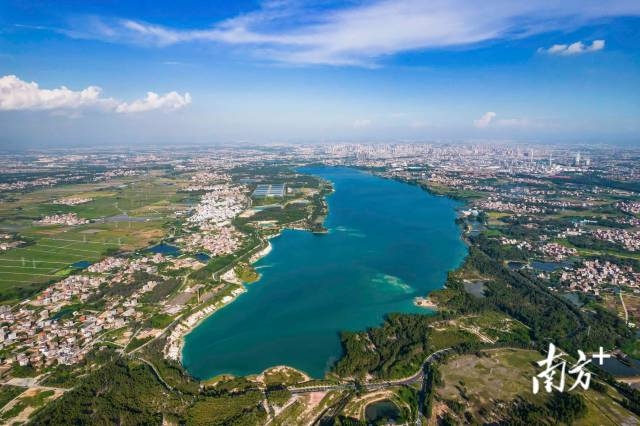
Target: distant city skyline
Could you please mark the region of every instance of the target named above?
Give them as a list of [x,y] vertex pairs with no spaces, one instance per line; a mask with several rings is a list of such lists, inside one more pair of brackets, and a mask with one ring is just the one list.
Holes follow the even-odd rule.
[[0,3],[0,149],[40,148],[68,145],[104,145],[131,146],[156,144],[259,143],[489,141],[598,143],[640,146],[640,2],[624,0],[603,3],[589,0],[520,2],[497,0],[488,2],[454,1],[385,0],[357,2],[282,0],[224,2],[154,2],[152,7],[131,2],[23,2],[11,0]]

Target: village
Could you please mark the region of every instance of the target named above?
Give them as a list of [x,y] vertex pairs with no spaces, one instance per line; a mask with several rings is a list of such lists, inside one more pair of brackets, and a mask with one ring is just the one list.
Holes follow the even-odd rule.
[[[205,263],[189,255],[168,255],[146,251],[139,254],[109,256],[49,286],[34,296],[12,307],[5,305],[0,308],[0,350],[11,355],[3,357],[0,369],[5,375],[17,366],[30,368],[38,372],[56,365],[72,365],[78,363],[98,344],[106,340],[114,342],[125,348],[134,339],[154,338],[161,330],[141,326],[145,320],[158,315],[176,318],[191,299],[206,303],[220,288],[200,294],[202,285],[183,286],[176,297],[170,291],[160,299],[145,299],[145,294],[151,293],[164,282],[181,280],[190,273],[204,267]],[[243,236],[229,224],[247,205],[246,189],[230,184],[228,175],[213,173],[202,173],[194,176],[193,183],[203,182],[208,191],[202,195],[200,203],[192,209],[184,223],[186,234],[175,241],[185,253],[197,253],[208,258],[233,253],[240,245]],[[183,334],[218,307],[228,303],[244,290],[238,285],[230,293],[222,296],[221,300],[193,313],[172,331],[168,341],[167,357],[177,359]],[[74,213],[45,216],[38,224],[46,225],[74,226],[89,223]],[[71,197],[56,201],[61,204],[76,205],[91,201],[81,197]],[[107,339],[106,335],[112,331],[125,338]],[[99,311],[85,306],[95,306],[97,300],[102,307]],[[12,236],[3,233],[3,240],[10,240]],[[218,183],[209,186],[210,180]]]

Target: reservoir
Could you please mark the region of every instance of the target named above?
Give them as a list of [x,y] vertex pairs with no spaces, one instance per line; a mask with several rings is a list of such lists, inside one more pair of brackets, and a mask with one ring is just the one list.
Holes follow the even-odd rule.
[[380,325],[386,314],[393,312],[429,312],[413,305],[413,298],[442,287],[448,271],[457,268],[468,252],[461,238],[461,230],[455,223],[457,201],[431,195],[418,187],[377,177],[364,172],[345,168],[303,168],[302,172],[316,175],[333,182],[335,192],[328,197],[329,211],[325,224],[329,232],[324,234],[287,230],[271,241],[274,250],[254,265],[262,277],[259,281],[247,286],[248,292],[204,321],[186,337],[183,353],[183,364],[193,376],[203,379],[224,373],[239,375],[256,374],[271,366],[288,365],[299,369],[316,378],[321,378],[341,354],[339,332],[344,330],[356,331]]

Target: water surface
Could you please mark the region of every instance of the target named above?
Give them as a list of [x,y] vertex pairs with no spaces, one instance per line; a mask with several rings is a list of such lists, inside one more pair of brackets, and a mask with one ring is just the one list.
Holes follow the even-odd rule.
[[178,247],[162,242],[146,249],[145,251],[154,253],[159,254],[174,256],[179,256],[181,253],[181,251]]
[[231,304],[212,315],[187,336],[183,352],[183,363],[190,373],[199,378],[206,378],[223,373],[242,375],[258,373],[271,366],[286,364],[300,369],[315,377],[322,377],[330,366],[341,354],[339,335],[340,330],[361,330],[381,323],[385,315],[391,312],[426,312],[412,304],[414,297],[442,287],[448,271],[457,267],[466,255],[466,247],[460,237],[461,230],[455,223],[455,208],[460,204],[450,199],[430,195],[418,187],[376,177],[366,173],[344,168],[306,168],[305,172],[321,176],[333,182],[336,192],[328,197],[330,212],[325,224],[330,233],[321,235],[303,231],[287,230],[272,241],[273,251],[254,265],[263,277],[258,282],[248,286],[248,291]]
[[388,400],[380,400],[382,401],[377,401],[370,404],[365,407],[365,417],[366,421],[372,423],[378,421],[384,421],[382,420],[393,421],[398,420],[400,416],[400,411],[398,407],[392,401]]

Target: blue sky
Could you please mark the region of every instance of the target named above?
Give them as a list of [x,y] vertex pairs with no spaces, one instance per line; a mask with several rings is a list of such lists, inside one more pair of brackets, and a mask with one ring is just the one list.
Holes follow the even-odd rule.
[[625,0],[599,1],[583,0],[549,1],[490,0],[485,2],[449,0],[308,1],[290,0],[214,2],[125,1],[3,1],[0,7],[0,147],[111,144],[116,145],[235,142],[354,142],[449,141],[597,142],[640,145],[640,2]]

